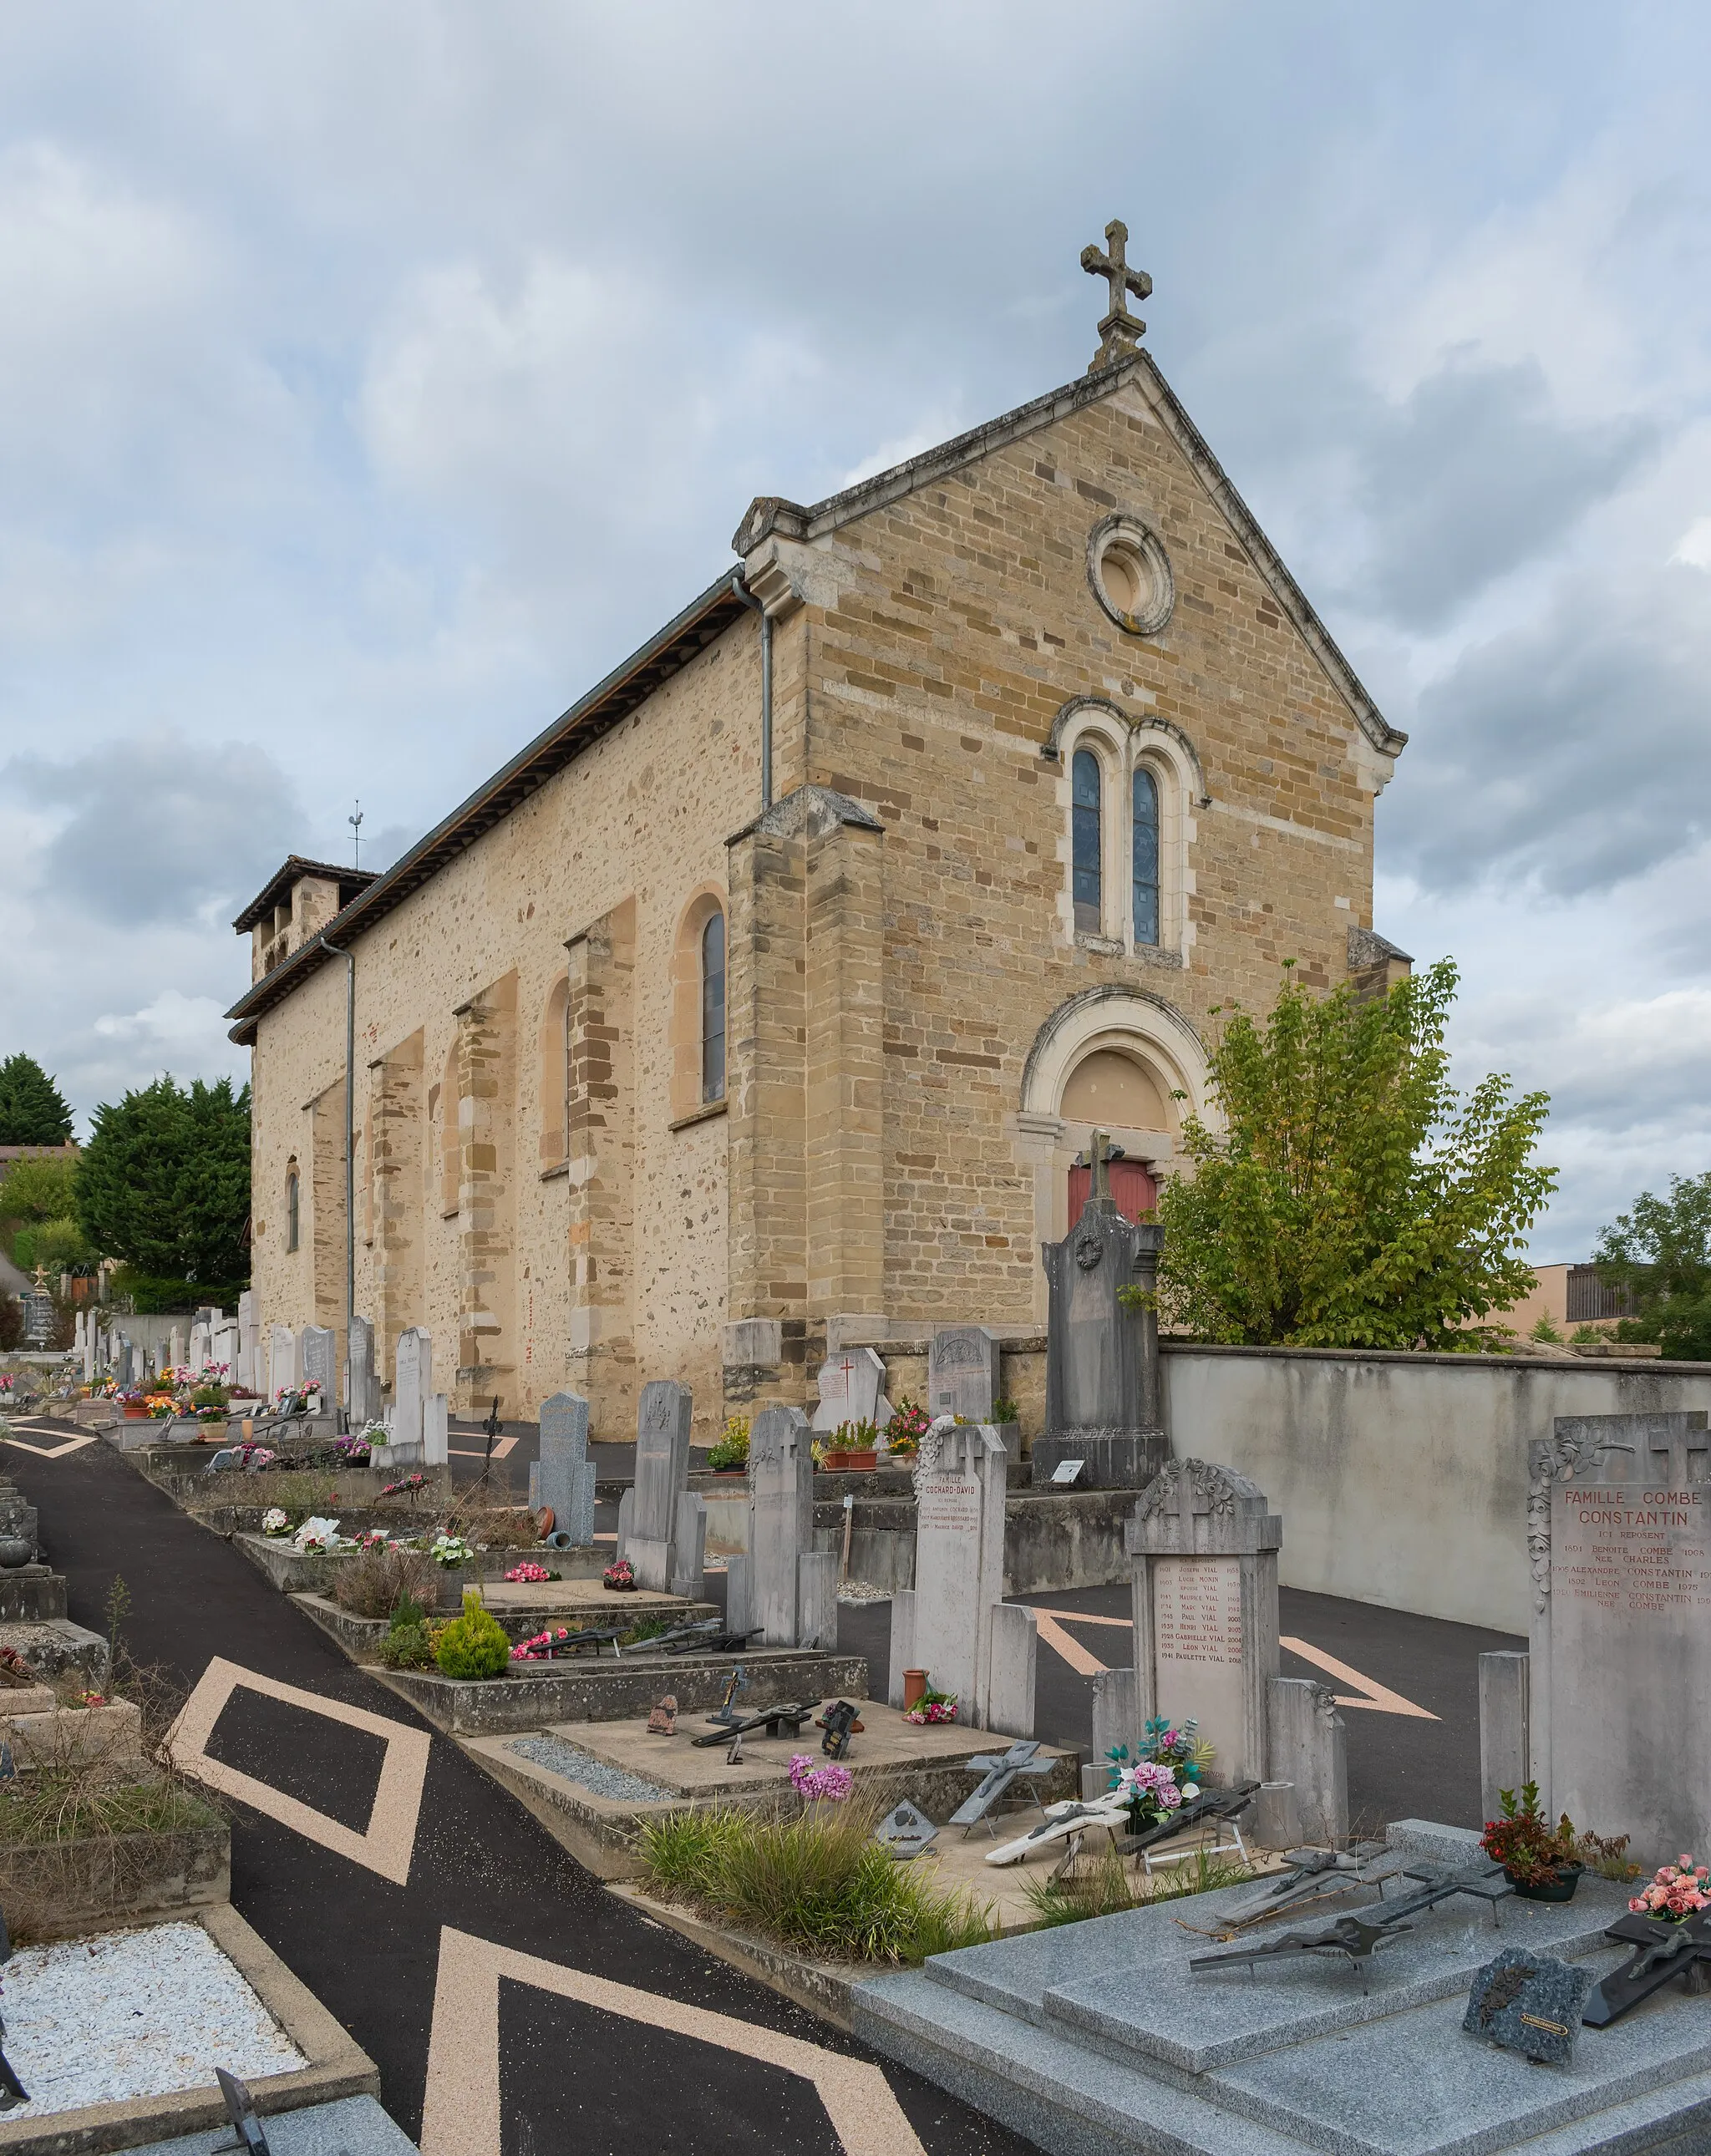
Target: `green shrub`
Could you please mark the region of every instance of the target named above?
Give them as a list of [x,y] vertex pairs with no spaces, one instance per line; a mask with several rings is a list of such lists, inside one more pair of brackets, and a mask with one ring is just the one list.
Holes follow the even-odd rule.
[[1043,1876],[1026,1882],[1025,1891],[1040,1928],[1048,1928],[1126,1912],[1132,1908],[1205,1892],[1246,1881],[1255,1876],[1251,1866],[1204,1850],[1146,1878],[1128,1871],[1115,1851],[1107,1849],[1088,1869],[1057,1881]]
[[637,1845],[648,1879],[669,1898],[685,1901],[743,1930],[763,1934],[819,1958],[909,1964],[994,1936],[991,1912],[965,1895],[939,1889],[921,1868],[897,1862],[872,1838],[873,1816],[861,1807],[846,1804],[832,1812],[818,1806],[795,1818],[763,1817],[723,1806],[676,1814],[642,1825]]
[[435,1640],[433,1656],[441,1672],[452,1678],[477,1680],[495,1677],[509,1666],[511,1657],[509,1637],[493,1616],[483,1608],[473,1590],[465,1590],[462,1614],[441,1629]]
[[386,1667],[396,1669],[426,1669],[434,1660],[433,1640],[427,1622],[419,1620],[411,1624],[393,1624],[383,1639],[379,1651],[380,1661]]

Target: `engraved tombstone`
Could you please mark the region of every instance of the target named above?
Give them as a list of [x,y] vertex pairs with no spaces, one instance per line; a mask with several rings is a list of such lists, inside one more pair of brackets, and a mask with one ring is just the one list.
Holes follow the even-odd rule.
[[827,1356],[818,1374],[819,1400],[811,1421],[815,1433],[830,1433],[847,1423],[868,1422],[882,1428],[893,1410],[884,1395],[885,1367],[881,1357],[870,1347],[844,1348]]
[[561,1392],[542,1403],[539,1423],[539,1459],[529,1470],[529,1502],[532,1511],[550,1507],[554,1515],[554,1532],[566,1533],[572,1547],[591,1547],[593,1540],[596,1470],[588,1456],[589,1402],[574,1393]]
[[638,1408],[638,1432],[634,1497],[626,1548],[639,1586],[656,1592],[669,1592],[673,1574],[678,1495],[687,1488],[692,1399],[690,1389],[670,1380],[655,1380],[643,1388]]
[[[985,1728],[991,1684],[994,1610],[1003,1603],[1007,1456],[1003,1440],[990,1425],[934,1427],[924,1436],[917,1474],[916,1588],[893,1597],[891,1690],[900,1705],[903,1666],[924,1667],[933,1688],[957,1696],[960,1722]],[[1007,1667],[999,1686],[1007,1712],[1013,1714],[1024,1679]],[[1005,1646],[1026,1654],[1026,1643],[1005,1635]]]
[[984,1327],[941,1328],[933,1334],[928,1358],[928,1401],[932,1415],[951,1414],[976,1424],[990,1422],[994,1401],[1000,1396],[999,1343],[996,1335]]
[[305,1327],[301,1337],[301,1378],[304,1386],[319,1388],[322,1410],[329,1410],[336,1404],[336,1336],[331,1329],[316,1326]]
[[234,1388],[242,1393],[253,1394],[257,1388],[259,1373],[258,1369],[259,1328],[254,1291],[246,1290],[240,1292],[237,1301],[238,1352],[233,1374]]
[[223,1369],[228,1382],[234,1383],[239,1347],[239,1331],[234,1322],[225,1322],[216,1327],[213,1337],[211,1359],[216,1368]]
[[1279,1671],[1277,1562],[1282,1523],[1254,1483],[1224,1466],[1190,1460],[1169,1462],[1143,1493],[1124,1531],[1132,1562],[1136,1682],[1132,1748],[1147,1721],[1158,1715],[1176,1722],[1192,1717],[1216,1754],[1209,1779],[1218,1784],[1266,1779],[1268,1753],[1268,1686]]
[[380,1413],[379,1384],[375,1363],[375,1338],[373,1324],[364,1317],[356,1316],[350,1321],[347,1403],[351,1429],[359,1432],[378,1419]]
[[299,1383],[298,1345],[296,1336],[290,1327],[275,1323],[270,1330],[269,1365],[269,1389],[270,1395],[275,1397],[282,1392],[295,1389]]
[[424,1441],[424,1418],[425,1404],[432,1386],[431,1335],[421,1327],[408,1327],[400,1333],[395,1354],[392,1426],[392,1440],[394,1445],[419,1447]]
[[1035,1485],[1048,1484],[1060,1460],[1074,1457],[1085,1462],[1081,1481],[1087,1486],[1140,1489],[1147,1485],[1169,1457],[1169,1441],[1163,1429],[1155,1314],[1150,1306],[1128,1304],[1120,1298],[1124,1288],[1153,1290],[1164,1231],[1153,1224],[1133,1225],[1121,1214],[1109,1193],[1106,1135],[1095,1133],[1091,1189],[1080,1218],[1062,1242],[1041,1245],[1050,1293],[1047,1337],[1046,1427],[1031,1450]]
[[1556,1419],[1552,1438],[1529,1445],[1529,1544],[1534,1589],[1529,1688],[1531,1759],[1544,1812],[1596,1826],[1613,1820],[1631,1835],[1633,1856],[1650,1867],[1679,1851],[1711,1845],[1711,1718],[1702,1707],[1711,1690],[1711,1439],[1703,1410]]
[[798,1645],[800,1609],[800,1559],[813,1549],[814,1469],[809,1424],[799,1409],[775,1405],[763,1409],[752,1419],[749,1452],[748,1625],[761,1629],[764,1646]]

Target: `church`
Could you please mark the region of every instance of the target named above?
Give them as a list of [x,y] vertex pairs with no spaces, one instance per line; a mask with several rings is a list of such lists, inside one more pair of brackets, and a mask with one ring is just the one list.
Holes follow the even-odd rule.
[[1118,223],[1081,259],[1108,290],[1096,356],[1082,377],[812,506],[763,496],[737,526],[734,564],[379,875],[292,857],[234,923],[252,938],[252,986],[228,1015],[253,1056],[253,1283],[264,1322],[344,1329],[349,1307],[374,1322],[383,1379],[403,1327],[424,1326],[453,1410],[528,1417],[556,1390],[585,1394],[597,1437],[632,1438],[640,1386],[669,1377],[692,1386],[701,1441],[738,1402],[805,1400],[828,1346],[909,1341],[941,1324],[982,1323],[1018,1340],[1044,1322],[1041,1242],[1066,1234],[1095,1127],[1121,1147],[1112,1190],[1133,1218],[1177,1166],[1182,1116],[1207,1110],[1209,1014],[1220,1005],[1270,1006],[1286,958],[1312,986],[1385,986],[1408,962],[1371,928],[1374,804],[1406,738],[1385,721],[1153,361],[1128,301],[1151,292]]

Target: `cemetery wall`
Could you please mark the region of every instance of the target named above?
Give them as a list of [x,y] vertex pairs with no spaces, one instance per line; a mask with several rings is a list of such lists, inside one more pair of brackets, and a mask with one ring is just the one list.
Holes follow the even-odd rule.
[[1550,1437],[1554,1417],[1711,1408],[1711,1364],[1518,1361],[1508,1358],[1167,1345],[1163,1352],[1168,1423],[1175,1454],[1223,1462],[1257,1483],[1287,1523],[1278,1576],[1284,1585],[1524,1635],[1531,1609],[1526,1531],[1529,1440]]
[[[698,1436],[709,1435],[721,1414],[720,1326],[726,1314],[726,1200],[722,1117],[672,1132],[670,978],[680,918],[695,891],[726,882],[726,838],[752,814],[759,779],[751,713],[758,703],[757,637],[742,628],[722,638],[357,942],[357,1306],[393,1319],[377,1350],[387,1380],[401,1323],[423,1323],[433,1335],[434,1387],[484,1412],[495,1390],[506,1414],[534,1414],[542,1398],[566,1385],[589,1394],[614,1435],[632,1428],[636,1377],[676,1376],[695,1387]],[[337,1099],[343,1081],[345,967],[325,965],[259,1024],[254,1057],[254,1283],[264,1323],[335,1323],[344,1355],[342,1173],[326,1174],[312,1104]],[[602,1172],[621,1188],[604,1224],[609,1247],[578,1247],[567,1229],[567,1183],[584,1174],[585,1161],[543,1158],[542,1138],[564,1128],[562,1072],[567,942],[633,901],[633,965],[604,1017],[624,1033],[630,1090]],[[294,1158],[300,1170],[300,1248],[285,1250],[285,1174]],[[622,1284],[622,1300],[578,1326],[591,1278]],[[375,1170],[405,1163],[404,1190],[374,1202]],[[398,1081],[398,1061],[420,1063],[419,1083]],[[417,1117],[419,1147],[398,1126]],[[485,1373],[458,1384],[459,1367]]]

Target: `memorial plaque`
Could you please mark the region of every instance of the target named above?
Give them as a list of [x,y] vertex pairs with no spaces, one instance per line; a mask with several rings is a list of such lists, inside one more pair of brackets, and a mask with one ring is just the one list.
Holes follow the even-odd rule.
[[1703,1412],[1558,1419],[1553,1440],[1530,1447],[1529,1544],[1535,1589],[1532,1650],[1533,1764],[1551,1816],[1565,1810],[1580,1823],[1617,1820],[1631,1834],[1634,1855],[1647,1865],[1711,1841],[1711,1717],[1679,1712],[1682,1701],[1705,1699],[1711,1686],[1711,1486]]
[[938,1329],[933,1336],[929,1353],[928,1386],[931,1410],[934,1416],[948,1414],[977,1423],[990,1422],[994,1401],[1000,1394],[999,1343],[995,1335],[983,1327]]
[[1175,1722],[1192,1716],[1220,1759],[1241,1748],[1245,1714],[1240,1563],[1236,1557],[1164,1557],[1152,1565],[1158,1712]]

